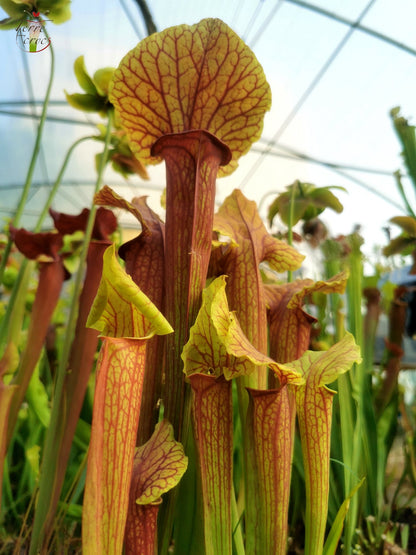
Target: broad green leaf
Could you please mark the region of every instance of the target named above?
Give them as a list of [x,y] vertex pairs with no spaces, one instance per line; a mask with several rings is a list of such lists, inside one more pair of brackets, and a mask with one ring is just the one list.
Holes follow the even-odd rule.
[[51,414],[48,395],[44,384],[39,376],[39,364],[37,364],[30,380],[26,393],[26,399],[29,405],[45,428],[48,428],[50,421],[50,412]]
[[126,274],[116,259],[114,246],[110,246],[104,254],[104,263],[103,276],[86,326],[93,327],[106,336],[117,337],[135,337],[148,338],[156,333],[162,335],[172,333],[173,329],[156,307],[134,283],[131,277]]
[[0,0],[0,6],[10,17],[17,18],[23,17],[23,13],[27,18],[27,14],[25,14],[24,9],[27,9],[28,6],[21,3],[17,3],[12,0]]
[[29,13],[33,8],[41,13],[40,19],[43,19],[42,15],[46,16],[45,20],[56,24],[60,24],[70,19],[71,13],[69,4],[71,0],[38,0],[35,7],[32,2],[8,0],[0,0],[0,6],[10,17],[0,22],[0,28],[9,29],[16,28],[20,22],[24,24],[29,17]]
[[237,159],[248,151],[252,143],[260,137],[263,125],[263,114],[270,109],[271,100],[270,89],[260,65],[252,52],[232,30],[219,19],[205,19],[193,26],[181,25],[167,29],[144,39],[124,58],[115,73],[110,93],[110,100],[114,104],[129,138],[134,153],[148,163],[155,162],[150,151],[152,145],[162,135],[193,130],[207,130],[228,145],[232,153],[232,162],[221,170],[226,175],[235,169]]
[[336,189],[346,191],[341,187],[334,186],[330,187],[324,187],[316,188],[310,192],[310,197],[312,200],[314,205],[318,208],[326,209],[324,208],[330,208],[336,212],[340,214],[343,210],[343,206],[336,196],[332,193],[330,189]]
[[406,254],[410,254],[414,249],[416,241],[416,237],[411,237],[404,235],[395,238],[391,240],[387,246],[383,248],[383,256],[390,256],[401,253]]

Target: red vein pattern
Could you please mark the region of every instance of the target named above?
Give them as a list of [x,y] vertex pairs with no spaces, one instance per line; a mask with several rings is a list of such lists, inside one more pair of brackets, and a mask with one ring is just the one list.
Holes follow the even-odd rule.
[[305,529],[305,552],[312,553],[322,553],[327,518],[329,486],[329,465],[333,391],[329,389],[326,385],[336,380],[339,375],[348,371],[353,363],[361,362],[360,351],[351,334],[346,334],[344,338],[326,351],[306,351],[300,359],[285,364],[301,373],[306,380],[304,385],[288,386],[294,388],[305,472],[306,502]]
[[284,386],[278,390],[261,391],[249,390],[250,399],[247,422],[248,429],[252,439],[256,457],[258,477],[258,494],[260,498],[259,504],[261,512],[258,519],[257,541],[256,552],[263,553],[272,553],[278,555],[285,555],[287,551],[288,523],[288,513],[290,492],[291,470],[293,452],[295,425],[295,407],[294,396],[290,394],[288,387]]
[[[298,268],[303,258],[297,251],[285,243],[274,238],[268,233],[258,213],[255,202],[247,200],[239,190],[234,190],[232,194],[226,199],[214,218],[214,230],[232,239],[230,244],[223,246],[224,254],[221,271],[229,277],[227,288],[227,294],[231,310],[235,310],[242,329],[253,346],[263,353],[267,353],[267,328],[266,307],[263,286],[259,266],[262,261],[267,260],[273,268],[280,272]],[[263,370],[263,374],[256,379],[251,380],[246,384],[253,388],[266,389],[266,374]]]
[[167,135],[158,140],[152,150],[157,154],[162,155],[166,163],[167,181],[167,196],[165,263],[165,315],[175,330],[175,334],[166,338],[166,377],[165,414],[174,427],[177,439],[181,438],[181,425],[185,387],[182,369],[181,352],[188,338],[189,328],[194,322],[200,305],[202,292],[205,285],[211,249],[212,233],[212,225],[215,197],[215,183],[218,167],[229,160],[229,149],[218,140],[207,132],[194,131],[177,135]]
[[[126,272],[160,311],[164,313],[164,240],[165,226],[159,217],[147,206],[146,197],[133,198],[131,203],[119,196],[109,186],[104,186],[94,199],[95,203],[120,208],[129,212],[137,219],[141,226],[138,236],[119,247],[119,255],[125,262]],[[143,445],[150,437],[158,418],[157,401],[162,395],[162,372],[164,349],[164,339],[157,336],[150,338],[147,346],[146,367],[143,390],[142,407],[139,423],[137,445]]]
[[235,169],[237,159],[249,150],[252,143],[260,138],[264,113],[270,109],[271,94],[261,66],[252,52],[236,34],[224,23],[218,19],[206,19],[193,26],[183,25],[169,28],[140,42],[137,47],[125,56],[115,73],[109,97],[120,116],[121,122],[127,133],[132,150],[147,163],[153,161],[149,149],[161,135],[199,129],[209,131],[227,144],[232,152],[232,161],[221,170],[224,175]]
[[157,550],[157,516],[162,494],[167,492],[177,484],[186,470],[187,462],[182,445],[174,440],[172,426],[164,419],[156,427],[149,441],[137,450],[135,455],[130,492],[129,511],[126,526],[125,546],[126,554],[154,555]]
[[318,292],[327,294],[332,293],[344,293],[348,277],[346,273],[341,273],[326,281],[314,282],[310,279],[300,280],[280,285],[271,285],[267,284],[264,286],[266,302],[268,309],[270,344],[270,355],[274,360],[284,363],[299,358],[309,347],[312,323],[316,322],[316,318],[307,313],[303,308],[304,298],[313,293]]
[[98,364],[99,371],[97,377],[92,427],[94,431],[91,436],[84,501],[83,530],[83,549],[86,554],[108,553],[121,554],[128,507],[129,492],[140,407],[145,360],[146,344],[145,340],[125,338],[112,338],[106,337],[103,343]]
[[232,555],[231,515],[233,441],[231,382],[227,382],[223,377],[217,378],[194,373],[190,378],[193,394],[193,407],[195,438],[198,452],[199,462],[198,467],[200,472],[203,496],[205,542],[205,554],[210,555]]

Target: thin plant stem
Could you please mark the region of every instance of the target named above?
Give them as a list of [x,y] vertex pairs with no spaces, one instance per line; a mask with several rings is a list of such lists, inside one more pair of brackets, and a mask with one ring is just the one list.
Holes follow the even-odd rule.
[[[44,101],[43,102],[41,116],[39,122],[35,143],[25,182],[21,196],[12,221],[12,223],[16,228],[19,224],[29,193],[32,182],[34,172],[40,149],[42,136],[47,114],[54,76],[55,68],[55,60],[53,47],[51,43],[49,50],[51,54],[50,75]],[[12,245],[12,241],[9,233],[8,240],[0,262],[0,283],[2,283],[4,271],[9,257]],[[48,38],[47,32],[45,27],[45,34]]]
[[70,159],[76,147],[84,142],[84,141],[96,138],[93,136],[84,136],[74,142],[70,147],[67,152],[60,170],[54,184],[51,189],[47,200],[38,219],[37,223],[34,230],[36,232],[40,231],[43,223],[48,213],[50,207],[61,183],[64,174],[68,165]]
[[[293,227],[294,211],[295,193],[297,182],[292,186],[291,194],[288,225],[288,243],[291,247],[293,243]],[[288,271],[287,280],[289,284],[293,278],[293,273],[291,270]]]
[[[363,461],[363,441],[362,434],[364,427],[364,411],[363,402],[369,402],[364,399],[364,383],[365,377],[363,364],[356,364],[348,376],[339,380],[339,388],[341,412],[341,430],[343,441],[343,459],[345,464],[351,466],[353,473],[359,476]],[[358,345],[362,346],[363,333],[361,309],[362,297],[362,256],[358,245],[354,242],[350,259],[350,276],[347,287],[348,305],[349,327],[356,339]],[[345,524],[344,540],[346,552],[350,552],[359,516],[359,498],[355,495],[351,500],[350,508],[346,517]],[[344,475],[346,492],[351,491],[351,474],[349,470]],[[356,406],[355,411],[352,405]]]

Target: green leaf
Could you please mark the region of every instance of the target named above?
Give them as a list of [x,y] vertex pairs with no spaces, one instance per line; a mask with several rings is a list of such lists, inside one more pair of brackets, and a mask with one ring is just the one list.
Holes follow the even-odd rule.
[[74,63],[74,72],[77,80],[81,88],[87,93],[91,95],[97,95],[97,89],[93,81],[87,72],[85,67],[84,56],[79,56]]
[[395,130],[403,148],[402,154],[409,176],[413,182],[413,186],[416,190],[416,144],[415,127],[408,124],[408,121],[404,117],[400,116],[400,108],[394,108],[391,112],[391,114]]
[[[340,214],[343,210],[343,206],[336,196],[331,192],[329,187],[321,187],[323,188],[318,188],[311,192],[311,197],[316,205],[321,207],[323,209],[330,208]],[[336,188],[344,190],[341,186]],[[334,186],[330,188],[335,188]]]
[[45,387],[39,376],[39,362],[36,366],[29,383],[26,393],[26,398],[30,406],[44,427],[47,428],[50,422],[50,409],[48,397]]
[[15,28],[19,23],[23,22],[29,18],[29,14],[34,8],[44,16],[46,21],[50,21],[55,24],[61,24],[71,18],[70,0],[39,0],[35,3],[30,1],[0,0],[0,6],[10,17],[0,22],[0,28],[7,29]]
[[172,328],[157,308],[140,289],[127,274],[120,265],[116,258],[114,244],[104,252],[104,264],[103,275],[86,326],[96,329],[106,336],[115,337],[139,337],[144,339],[156,334],[162,335],[172,333]]
[[99,69],[95,72],[93,77],[93,81],[96,87],[98,94],[107,98],[108,94],[109,85],[115,70],[115,68],[109,67]]
[[20,20],[22,17],[27,15],[24,11],[26,8],[29,12],[29,5],[27,4],[17,3],[12,0],[0,0],[0,7],[9,15],[9,19],[12,18],[15,20]]
[[69,104],[73,107],[80,110],[90,112],[100,112],[104,110],[106,105],[105,99],[89,94],[85,94],[79,93],[69,94],[65,91],[66,98]]
[[329,389],[326,385],[332,382],[340,375],[348,371],[354,362],[359,363],[361,360],[359,347],[355,343],[353,335],[348,332],[344,338],[326,351],[320,352],[306,351],[300,359],[288,363],[285,365],[299,371],[305,377],[306,383],[295,387],[295,395],[305,472],[306,502],[305,527],[305,553],[321,553],[324,541],[328,508],[330,443],[332,416],[332,400],[335,392]]
[[388,245],[384,247],[382,252],[386,256],[391,256],[395,254],[403,253],[407,249],[410,247],[413,249],[416,242],[416,238],[412,238],[407,236],[399,236],[399,237],[392,239]]
[[397,216],[390,219],[390,222],[400,227],[403,231],[416,238],[416,218],[409,216]]
[[352,489],[348,496],[344,501],[341,506],[338,512],[331,528],[327,537],[323,550],[322,555],[335,555],[336,551],[342,531],[345,518],[349,508],[350,502],[352,498],[361,486],[365,480],[363,477],[358,484]]
[[269,208],[268,217],[270,227],[275,217],[278,213],[283,223],[288,224],[292,198],[293,189],[295,189],[293,207],[293,217],[292,226],[302,219],[307,221],[320,215],[327,207],[339,213],[343,211],[343,207],[337,197],[332,193],[330,189],[345,190],[341,187],[337,186],[330,186],[318,188],[314,185],[310,183],[304,183],[297,180],[292,184],[286,187],[286,191],[278,195]]

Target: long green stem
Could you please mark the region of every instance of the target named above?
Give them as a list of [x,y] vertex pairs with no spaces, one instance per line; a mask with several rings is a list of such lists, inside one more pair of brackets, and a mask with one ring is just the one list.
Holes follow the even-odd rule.
[[62,180],[64,174],[68,165],[70,159],[76,147],[81,144],[85,141],[91,139],[95,138],[92,136],[85,136],[75,141],[70,147],[67,152],[60,170],[56,179],[49,193],[47,201],[44,205],[35,227],[34,231],[39,232],[45,219],[48,214],[49,209],[57,192]]
[[[45,122],[52,88],[55,66],[55,59],[52,43],[49,48],[51,55],[50,75],[43,105],[34,147],[25,182],[21,196],[12,221],[13,226],[18,227],[29,193],[38,156]],[[4,271],[10,254],[12,243],[10,234],[0,262],[0,283],[2,283]],[[46,30],[45,28],[45,35],[48,36]]]
[[[292,187],[291,194],[289,214],[288,223],[288,244],[291,246],[293,243],[293,229],[294,211],[294,207],[296,190],[296,186],[298,183],[297,181]],[[293,272],[290,270],[288,270],[287,280],[289,284],[292,280]]]
[[[41,550],[44,537],[44,516],[47,512],[49,500],[54,487],[54,481],[51,477],[55,476],[56,468],[50,468],[50,462],[56,459],[51,455],[60,443],[63,432],[60,415],[62,407],[56,401],[52,406],[50,427],[47,434],[39,487],[40,491],[30,547],[29,555],[34,555]],[[97,207],[92,205],[85,232],[85,236],[80,257],[80,264],[75,279],[73,297],[67,325],[67,331],[58,370],[54,398],[60,400],[67,369],[71,346],[74,337],[78,312],[78,302],[81,291],[88,248],[95,220]],[[110,110],[108,118],[107,131],[105,139],[103,155],[101,159],[96,182],[95,193],[100,189],[105,168],[112,130],[112,114]]]
[[[346,495],[352,488],[351,482],[352,478],[351,469],[354,475],[360,476],[362,471],[363,455],[364,407],[364,403],[369,402],[364,398],[365,384],[365,370],[363,364],[356,364],[349,375],[342,376],[339,380],[339,399],[341,411],[341,425],[343,456],[345,467],[344,477]],[[362,257],[356,237],[352,237],[352,252],[349,259],[350,267],[350,277],[347,288],[349,327],[359,345],[362,345],[363,332],[361,311],[362,295]],[[359,514],[359,496],[354,496],[351,500],[350,508],[347,515],[345,523],[344,541],[346,552],[350,552]]]

